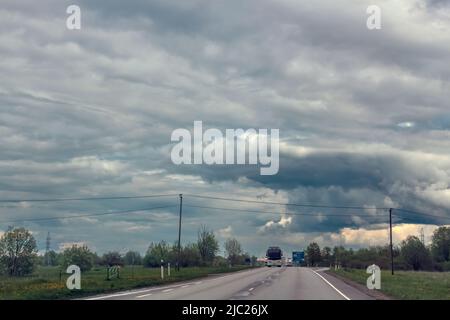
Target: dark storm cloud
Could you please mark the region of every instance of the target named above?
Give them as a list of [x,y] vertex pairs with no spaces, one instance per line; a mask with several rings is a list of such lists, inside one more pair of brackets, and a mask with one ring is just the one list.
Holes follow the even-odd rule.
[[[435,163],[426,156],[413,158],[411,154],[400,154],[392,150],[378,153],[364,152],[360,153],[340,152],[319,152],[301,157],[282,155],[280,159],[280,172],[273,176],[261,176],[258,169],[244,166],[223,166],[217,167],[205,166],[172,167],[174,170],[187,172],[193,175],[199,175],[212,183],[216,181],[231,180],[235,181],[246,176],[249,185],[261,185],[277,191],[288,191],[290,203],[317,204],[336,206],[362,206],[383,208],[390,207],[397,207],[420,210],[424,212],[436,212],[443,216],[447,216],[446,211],[442,209],[442,204],[434,198],[423,196],[423,193],[446,189],[437,187],[442,181],[448,181],[449,177],[450,162]],[[381,212],[366,210],[319,209],[304,207],[299,212],[312,214],[313,218],[293,218],[294,222],[300,219],[299,230],[332,231],[346,226],[369,225],[375,222],[385,221],[385,215],[379,219],[369,215]],[[349,217],[324,217],[325,223],[318,223],[317,219],[321,215],[344,213],[363,217],[357,224]],[[404,217],[417,222],[442,223],[443,219],[438,219],[400,215],[398,222]],[[291,211],[299,208],[286,206],[286,210]],[[443,160],[436,157],[435,162]],[[450,203],[446,202],[446,209]]]
[[427,0],[427,3],[431,5],[432,6],[446,6],[450,5],[450,1],[448,0]]

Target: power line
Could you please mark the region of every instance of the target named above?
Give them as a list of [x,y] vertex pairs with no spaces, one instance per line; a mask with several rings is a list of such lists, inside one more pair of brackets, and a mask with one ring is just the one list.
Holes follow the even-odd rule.
[[424,220],[422,220],[418,217],[406,216],[395,216],[393,213],[393,218],[396,217],[395,223],[397,224],[405,222],[409,223],[422,224],[444,224],[444,225],[449,223],[448,220],[450,219],[450,217],[446,218],[443,218],[448,221],[435,222],[435,220],[428,219]]
[[411,214],[423,216],[427,216],[432,217],[446,219],[450,219],[450,217],[446,216],[437,215],[429,214],[421,212],[411,210],[407,209],[398,208],[394,208],[395,211],[398,211]]
[[[342,209],[355,210],[365,210],[386,211],[390,209],[386,207],[349,206],[342,206],[323,204],[288,203],[268,201],[261,201],[245,199],[232,198],[212,196],[192,194],[186,194],[191,197],[202,199],[209,199],[227,201],[247,203],[262,204],[288,206],[314,208]],[[0,203],[10,203],[33,202],[54,202],[77,201],[87,201],[110,200],[142,199],[151,198],[178,196],[180,195],[177,194],[161,194],[157,195],[122,196],[115,196],[76,198],[59,198],[37,199],[0,199]],[[450,219],[450,217],[445,217],[445,216],[429,214],[412,210],[399,208],[393,208],[395,211],[417,215],[443,219]],[[306,214],[297,214],[300,215],[308,215]],[[339,214],[333,214],[337,216]],[[360,213],[359,216],[363,216]]]
[[175,205],[170,205],[168,206],[162,206],[146,208],[128,210],[109,212],[90,214],[74,215],[63,217],[50,217],[38,218],[22,219],[5,221],[5,220],[0,221],[0,223],[6,223],[23,222],[38,221],[59,220],[78,218],[85,217],[100,216],[109,215],[120,214],[152,210],[161,209],[173,207],[178,207]]
[[[242,199],[237,199],[220,197],[210,196],[205,196],[192,194],[188,194],[188,196],[198,198],[219,200],[239,202],[252,203],[262,204],[277,205],[290,206],[303,207],[318,208],[341,209],[368,210],[387,211],[391,208],[385,207],[378,207],[356,206],[337,206],[318,204],[311,204],[289,203],[273,202]],[[450,219],[450,217],[445,217],[445,216],[429,214],[412,210],[399,208],[393,208],[394,211],[398,211],[406,213],[432,217],[444,219]]]
[[0,200],[0,203],[10,203],[31,202],[52,202],[75,201],[86,201],[107,200],[111,200],[132,199],[155,198],[159,197],[163,197],[178,196],[177,194],[163,194],[159,195],[153,195],[131,196],[119,196],[101,197],[79,198],[64,198],[42,199],[4,199]]
[[185,205],[187,204],[183,205],[186,207],[195,208],[200,208],[218,210],[232,211],[247,212],[261,213],[274,214],[290,215],[307,216],[315,217],[322,216],[355,216],[376,217],[385,217],[381,215],[376,216],[367,214],[366,215],[356,214],[349,214],[351,213],[343,214],[325,214],[321,213],[320,215],[314,214],[299,213],[287,212],[286,213],[280,212],[267,211],[255,210],[243,209],[233,208],[215,207],[209,206],[189,205]]
[[192,194],[187,194],[187,196],[198,198],[210,199],[219,200],[239,202],[253,203],[264,204],[276,205],[291,206],[304,207],[319,208],[342,209],[370,210],[388,210],[389,208],[380,207],[380,208],[375,207],[355,206],[337,206],[317,204],[308,204],[290,203],[272,202],[264,201],[248,200],[244,199],[228,198],[208,196],[204,196]]

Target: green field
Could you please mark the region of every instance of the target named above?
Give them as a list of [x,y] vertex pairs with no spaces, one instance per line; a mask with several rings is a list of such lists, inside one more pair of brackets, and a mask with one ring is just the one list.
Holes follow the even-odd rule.
[[60,268],[56,267],[40,267],[32,276],[26,277],[6,277],[0,276],[0,300],[11,299],[70,299],[88,295],[142,287],[155,285],[164,284],[206,276],[212,274],[237,271],[242,269],[249,268],[248,266],[224,267],[197,267],[183,268],[179,271],[172,269],[170,278],[165,273],[165,279],[161,281],[159,268],[144,268],[141,266],[123,267],[120,272],[120,279],[106,280],[106,267],[101,267],[95,268],[90,271],[81,273],[81,290],[68,290],[65,283],[69,275],[63,272],[60,280]]
[[[450,272],[426,272],[404,271],[397,271],[392,276],[390,271],[384,270],[381,275],[381,291],[392,298],[401,299],[425,300],[429,299],[450,300]],[[369,276],[364,270],[358,269],[342,269],[338,270],[330,270],[329,273],[335,273],[366,286],[366,281]]]

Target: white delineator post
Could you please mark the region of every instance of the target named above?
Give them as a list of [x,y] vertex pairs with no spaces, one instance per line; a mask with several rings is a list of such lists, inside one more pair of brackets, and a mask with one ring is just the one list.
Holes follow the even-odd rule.
[[164,280],[164,271],[163,260],[161,260],[161,279]]
[[170,267],[170,263],[168,263],[168,275],[170,278],[170,269],[171,271]]

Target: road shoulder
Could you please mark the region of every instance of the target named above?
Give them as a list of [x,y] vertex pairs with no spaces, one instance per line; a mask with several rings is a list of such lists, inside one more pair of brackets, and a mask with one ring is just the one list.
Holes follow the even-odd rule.
[[187,285],[195,284],[200,283],[207,280],[211,280],[229,277],[233,275],[239,275],[256,270],[264,270],[261,268],[249,268],[231,272],[213,273],[204,276],[194,277],[190,279],[176,281],[172,281],[168,283],[146,286],[137,288],[133,288],[115,291],[100,293],[101,294],[88,295],[81,297],[75,299],[78,300],[104,300],[114,298],[119,298],[123,297],[124,300],[127,297],[145,294],[146,295],[151,292],[177,288]]
[[[361,297],[368,296],[372,301],[373,299],[380,300],[393,300],[393,298],[388,296],[385,294],[377,290],[369,290],[367,287],[347,278],[340,275],[334,273],[328,269],[326,270],[320,270],[321,274],[334,284],[334,282],[339,285],[339,282],[344,283],[348,287],[354,288],[352,290],[348,290],[351,295],[350,298],[353,300],[360,300]],[[351,297],[352,295],[355,299]]]

